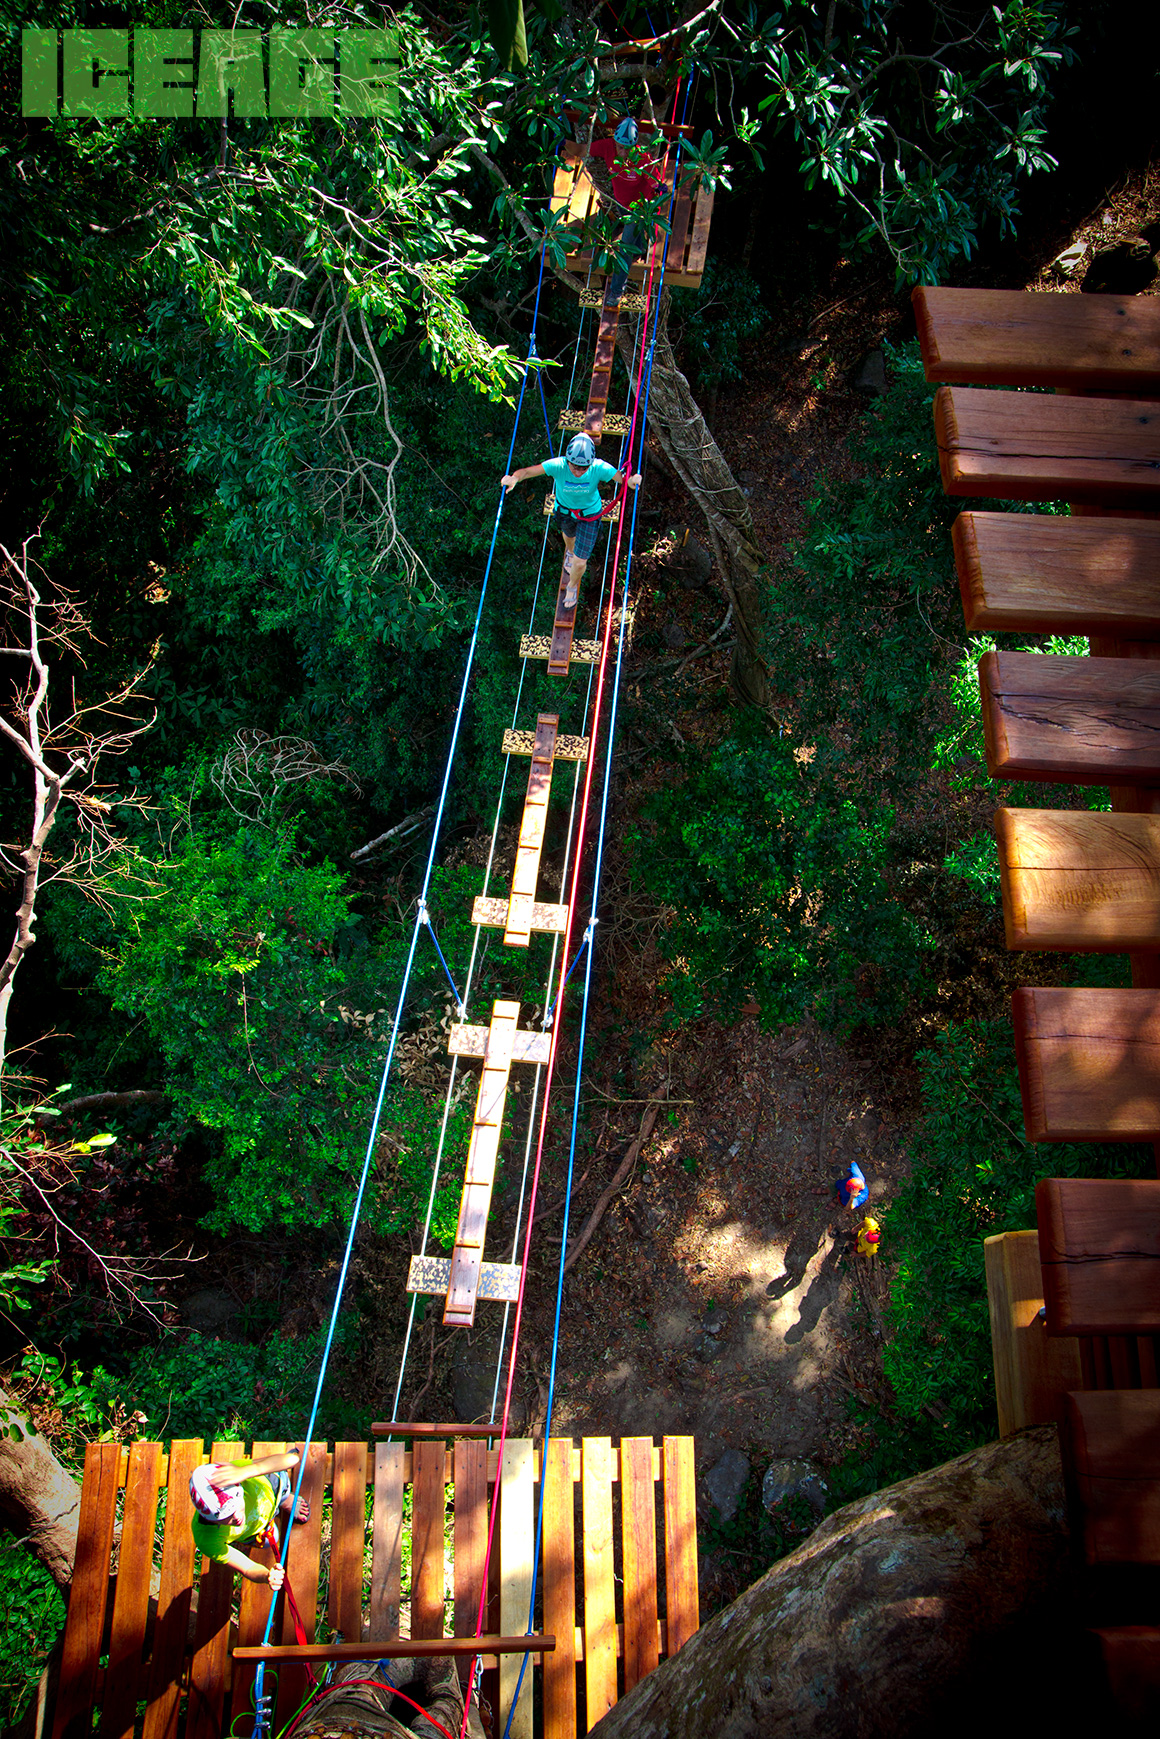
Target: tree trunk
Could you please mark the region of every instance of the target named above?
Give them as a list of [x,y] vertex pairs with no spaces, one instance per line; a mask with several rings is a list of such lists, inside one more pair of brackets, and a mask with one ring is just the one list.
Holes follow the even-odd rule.
[[73,1573],[80,1505],[80,1485],[62,1466],[44,1440],[0,1388],[0,1490],[0,1517],[28,1544],[63,1590],[68,1588]]
[[[676,361],[668,334],[669,291],[663,291],[649,389],[648,418],[672,467],[703,513],[737,631],[730,679],[737,698],[751,705],[765,707],[768,695],[767,671],[762,657],[763,619],[760,572],[767,559],[759,541],[746,496],[734,478]],[[632,332],[621,328],[617,338],[630,378],[635,379],[636,354]]]
[[[984,1447],[836,1511],[802,1545],[717,1616],[598,1722],[591,1739],[824,1739],[905,1739],[962,1733],[1078,1731],[1072,1721],[1099,1694],[1082,1670],[1081,1631],[1074,1612],[1057,1431],[1053,1426],[1037,1428]],[[1028,1712],[1026,1726],[1011,1718],[1016,1708]],[[1059,1704],[1063,1725],[1051,1724]]]

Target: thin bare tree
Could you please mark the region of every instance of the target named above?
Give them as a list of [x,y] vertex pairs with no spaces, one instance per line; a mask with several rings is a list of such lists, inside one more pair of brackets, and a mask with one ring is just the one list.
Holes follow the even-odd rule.
[[[32,775],[32,805],[22,841],[0,844],[0,858],[18,879],[19,897],[12,940],[0,967],[0,1077],[5,1069],[8,1014],[16,972],[35,939],[36,905],[41,888],[51,880],[65,881],[105,907],[116,894],[144,892],[149,882],[137,857],[115,830],[116,810],[146,806],[136,792],[120,797],[98,779],[99,763],[122,754],[155,722],[156,710],[140,690],[150,664],[115,691],[93,701],[78,703],[75,678],[67,681],[65,704],[54,712],[49,649],[84,664],[80,643],[92,633],[72,593],[51,581],[32,561],[30,536],[16,556],[0,543],[0,613],[4,629],[0,657],[15,666],[0,708],[0,733],[21,755]],[[75,824],[62,855],[49,854],[49,839],[61,818],[62,805],[70,805]]]

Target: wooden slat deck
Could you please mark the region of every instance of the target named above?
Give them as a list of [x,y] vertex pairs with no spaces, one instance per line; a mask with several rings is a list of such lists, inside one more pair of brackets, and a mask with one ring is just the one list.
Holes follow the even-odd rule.
[[474,1320],[486,1229],[494,1184],[520,1005],[516,1002],[497,1000],[494,1004],[470,1138],[443,1320],[445,1326],[470,1327]]
[[[267,1590],[224,1572],[198,1575],[189,1526],[188,1476],[207,1456],[201,1442],[182,1441],[167,1456],[159,1444],[94,1445],[87,1451],[77,1565],[63,1644],[63,1669],[50,1732],[61,1739],[135,1730],[155,1737],[193,1731],[220,1739],[228,1728],[245,1739],[254,1659],[234,1660],[231,1648],[260,1642]],[[543,1561],[534,1628],[558,1638],[554,1653],[530,1656],[512,1733],[572,1739],[697,1629],[697,1558],[692,1439],[669,1437],[658,1448],[650,1439],[548,1443]],[[310,1522],[293,1529],[288,1573],[310,1638],[314,1640],[318,1604],[353,1646],[404,1637],[474,1636],[479,1607],[489,1494],[497,1478],[499,1453],[482,1442],[416,1440],[413,1451],[398,1443],[312,1445],[303,1487],[313,1506]],[[541,1448],[527,1440],[508,1440],[493,1564],[499,1597],[484,1619],[492,1636],[502,1607],[512,1634],[526,1631]],[[154,1529],[148,1524],[168,1484],[157,1621],[151,1628],[140,1621],[155,1570]],[[295,1659],[279,1663],[278,1722],[287,1721],[304,1694],[304,1666]],[[116,1577],[111,1577],[118,1496],[125,1499]],[[326,1495],[332,1499],[329,1553],[322,1559],[322,1516]],[[190,1647],[186,1621],[195,1589],[199,1597],[196,1642]],[[219,1442],[210,1450],[214,1459],[235,1459],[244,1446]],[[413,1580],[404,1586],[401,1565],[409,1533]],[[447,1540],[445,1484],[452,1486],[453,1530]],[[273,1642],[293,1644],[293,1629],[284,1621]],[[503,1676],[509,1695],[522,1656]],[[411,1518],[404,1519],[406,1486],[412,1486]],[[590,1540],[577,1524],[580,1514],[594,1528]],[[374,1494],[369,1519],[363,1497],[369,1484]]]
[[[695,171],[690,164],[681,174],[673,206],[667,263],[662,282],[670,287],[699,287],[704,270],[714,194],[698,184]],[[550,205],[553,214],[567,207],[569,220],[587,230],[599,207],[599,196],[590,178],[581,165],[581,147],[574,141],[565,141],[555,172]],[[604,276],[604,267],[595,261],[590,237],[586,236],[580,247],[566,254],[567,269],[594,278]],[[662,180],[671,190],[676,158],[676,151],[670,148],[666,155]],[[648,273],[647,255],[630,266],[629,280],[639,284]]]
[[935,429],[944,488],[949,495],[1035,500],[1058,499],[1107,505],[1160,506],[1160,406],[1153,401],[1055,396],[1051,394],[940,386],[935,402]]
[[920,286],[911,293],[927,380],[940,384],[965,383],[1148,392],[1160,389],[1160,300],[1148,297],[1013,291]]
[[1026,1132],[1029,1141],[1160,1141],[1160,992],[1144,989],[1068,989],[1022,986],[1013,994],[1013,1018]]
[[999,1434],[1003,1438],[1021,1429],[1057,1420],[1060,1395],[1083,1384],[1083,1374],[1078,1340],[1049,1335],[1041,1313],[1044,1301],[1037,1232],[1029,1230],[998,1234],[984,1240],[984,1251]]
[[611,387],[611,375],[616,347],[616,338],[619,322],[619,307],[601,307],[588,399],[583,427],[596,444],[602,439],[608,398]]
[[971,632],[991,631],[1104,635],[1135,640],[1160,640],[1160,521],[1067,517],[1043,514],[966,511],[955,521],[952,532],[966,626]]
[[989,652],[980,660],[979,673],[988,768],[994,778],[1006,780],[1059,781],[1078,784],[1160,785],[1160,665],[1145,660]]
[[995,812],[994,825],[998,845],[1007,947],[1014,950],[1064,950],[1070,952],[1114,952],[1160,950],[1160,816],[1086,811],[1001,808]]

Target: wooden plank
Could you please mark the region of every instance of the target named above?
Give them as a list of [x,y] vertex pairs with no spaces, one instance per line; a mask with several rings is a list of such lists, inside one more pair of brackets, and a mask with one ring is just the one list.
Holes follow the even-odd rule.
[[1160,784],[1160,665],[1134,659],[1042,656],[1015,652],[988,652],[978,664],[988,767],[993,777],[1004,780],[1027,779],[1087,784]]
[[667,257],[671,268],[683,267],[684,263],[694,194],[693,185],[697,171],[687,168],[681,175],[672,211],[668,252]]
[[122,1521],[110,1639],[99,1730],[102,1739],[132,1739],[142,1670],[142,1656],[148,1615],[161,1453],[160,1443],[138,1442],[131,1447]]
[[964,511],[954,522],[952,534],[966,626],[972,631],[1102,634],[1129,638],[1160,639],[1160,522],[1022,513]]
[[462,1637],[474,1635],[480,1615],[488,1526],[487,1450],[484,1440],[463,1442],[456,1449],[454,1474],[454,1594],[455,1604],[454,1635]]
[[181,1685],[186,1651],[195,1557],[195,1547],[190,1527],[194,1509],[189,1494],[189,1478],[202,1459],[203,1443],[199,1440],[173,1440],[168,1458],[166,1510],[152,1655],[142,1739],[176,1739]]
[[415,1638],[432,1638],[444,1635],[444,1539],[446,1467],[444,1445],[440,1442],[420,1441],[415,1443],[412,1524],[412,1546],[411,1635]]
[[944,490],[952,496],[984,496],[1005,499],[1057,499],[1098,504],[1150,505],[1160,494],[1160,406],[1146,400],[1104,399],[942,386],[935,397],[935,428]]
[[565,604],[568,579],[567,570],[562,567],[558,590],[547,670],[548,674],[554,676],[566,676],[568,671],[575,628],[577,605],[569,607]]
[[53,1728],[53,1739],[89,1739],[96,1681],[105,1624],[118,1485],[119,1444],[91,1444],[86,1447],[78,1524],[77,1549],[69,1597]]
[[[445,1655],[468,1659],[477,1652],[489,1654],[541,1655],[554,1650],[557,1638],[546,1634],[501,1635],[486,1633],[478,1637],[459,1638],[448,1636],[427,1639],[397,1638],[382,1650],[382,1658],[401,1659],[431,1658]],[[366,1644],[362,1642],[337,1644],[279,1645],[245,1647],[236,1650],[236,1658],[245,1660],[292,1661],[364,1660],[368,1658]]]
[[[522,1270],[518,1264],[501,1264],[484,1262],[480,1264],[476,1286],[476,1298],[492,1301],[514,1303],[518,1298]],[[451,1286],[452,1264],[449,1258],[412,1256],[410,1264],[406,1291],[445,1297]]]
[[[323,1513],[323,1499],[328,1470],[327,1445],[315,1442],[309,1449],[300,1495],[310,1504],[309,1520],[292,1526],[287,1564],[288,1578],[293,1588],[307,1636],[313,1638],[316,1626]],[[307,1681],[304,1668],[298,1663],[289,1663],[279,1672],[275,1732],[288,1723],[306,1695]],[[288,1602],[281,1602],[278,1640],[281,1645],[293,1644],[295,1635]],[[291,1478],[297,1482],[296,1470]]]
[[543,1473],[543,1626],[557,1638],[557,1650],[545,1658],[543,1680],[543,1739],[575,1739],[577,1724],[575,1557],[575,1513],[571,1439],[551,1438],[545,1447]]
[[1079,1343],[1073,1338],[1050,1335],[1040,1313],[1044,1302],[1037,1232],[1020,1231],[993,1236],[984,1241],[984,1250],[999,1433],[1000,1439],[1031,1425],[1056,1422],[1062,1393],[1083,1383]]
[[1043,1178],[1036,1187],[1038,1243],[1049,1332],[1053,1334],[1148,1335],[1160,1332],[1160,1180]]
[[531,925],[546,825],[546,810],[550,792],[552,766],[559,721],[557,714],[540,714],[537,719],[535,752],[530,770],[504,937],[505,945],[526,947],[530,945]]
[[932,382],[1100,389],[1114,392],[1151,391],[1160,388],[1160,308],[1152,297],[1076,294],[919,286],[911,294],[927,380]]
[[1120,1730],[1146,1732],[1154,1724],[1155,1712],[1160,1703],[1160,1629],[1148,1625],[1130,1626],[1098,1628],[1094,1633],[1099,1641],[1109,1687],[1120,1721],[1135,1724]]
[[617,1701],[617,1665],[612,1498],[612,1454],[610,1438],[587,1437],[582,1440],[582,1520],[584,1604],[584,1656],[586,1699],[586,1731],[590,1731]]
[[656,1503],[651,1438],[632,1437],[621,1440],[621,1498],[625,1687],[626,1693],[658,1665],[658,1625]]
[[[533,1628],[528,1624],[534,1553],[533,1447],[530,1439],[508,1439],[503,1446],[501,1473],[501,1498],[499,1518],[500,1630],[508,1635]],[[505,1655],[500,1660],[500,1730],[509,1732],[510,1739],[532,1739],[533,1688],[530,1671],[525,1671],[513,1713],[512,1708],[522,1664],[519,1656]]]
[[[529,1029],[517,1029],[513,1037],[511,1062],[547,1063],[550,1053],[551,1033],[537,1033]],[[451,1028],[448,1043],[448,1054],[482,1058],[486,1055],[488,1027],[458,1025]],[[496,921],[502,924],[506,902],[495,901],[499,914]]]
[[[590,746],[588,737],[562,734],[557,737],[555,760],[583,761],[587,758]],[[534,755],[534,732],[505,729],[502,741],[502,752],[506,754]],[[564,617],[571,618],[575,612],[564,612],[561,601],[557,608],[557,624]],[[566,583],[562,575],[560,593],[565,589]]]
[[1016,950],[1065,950],[1071,953],[1160,949],[1160,816],[1071,810],[998,809],[993,819],[998,848],[1007,947]]
[[1013,995],[1013,1019],[1027,1139],[1031,1141],[1135,1141],[1160,1139],[1160,992],[1151,990],[1097,990],[1020,987]]
[[335,1443],[332,1497],[332,1529],[329,1564],[328,1623],[345,1640],[358,1640],[363,1635],[362,1604],[366,1519],[367,1456],[364,1443]]
[[[535,933],[566,933],[568,920],[568,906],[564,904],[554,904],[535,902],[532,907],[529,929]],[[471,922],[476,925],[502,928],[506,927],[509,903],[506,899],[478,896],[473,903]],[[527,1056],[518,1060],[539,1061],[539,1057]]]
[[[234,1572],[225,1565],[213,1563],[203,1556],[201,1560],[193,1654],[191,1661],[185,1739],[218,1739],[221,1731],[229,1641],[229,1630],[234,1578]],[[239,1442],[218,1442],[211,1445],[210,1460],[215,1463],[231,1462],[242,1458],[245,1446]]]
[[1160,1392],[1151,1390],[1111,1390],[1093,1393],[1069,1393],[1065,1399],[1061,1437],[1066,1481],[1084,1557],[1088,1564],[1129,1563],[1160,1565]]
[[701,186],[695,197],[695,212],[687,260],[674,262],[678,268],[683,267],[686,273],[699,281],[705,267],[709,232],[715,195],[715,191]]
[[597,335],[594,350],[594,359],[584,423],[585,431],[591,435],[594,441],[599,441],[603,430],[604,415],[610,390],[611,374],[616,348],[616,337],[620,314],[619,306],[604,304],[601,309]]
[[443,1318],[444,1326],[470,1326],[474,1320],[483,1249],[520,1005],[516,1002],[497,1000],[494,1004],[476,1102]]
[[375,1445],[371,1596],[368,1636],[373,1641],[385,1641],[399,1635],[401,1592],[401,1553],[404,1493],[402,1444],[389,1443]]
[[[240,1579],[239,1598],[239,1614],[236,1641],[247,1646],[258,1644],[263,1637],[272,1599],[268,1585]],[[255,1670],[253,1666],[236,1665],[232,1677],[230,1707],[230,1728],[236,1730],[240,1719],[247,1716],[253,1709],[252,1690]],[[286,1442],[254,1441],[249,1455],[253,1461],[285,1450]],[[276,1554],[268,1548],[251,1546],[248,1550],[250,1558],[269,1567],[277,1561]],[[284,1523],[279,1519],[275,1524],[280,1530]]]
[[667,1653],[672,1655],[695,1633],[699,1625],[699,1581],[696,1524],[696,1501],[694,1439],[687,1436],[666,1436],[663,1440],[663,1501],[664,1505]]

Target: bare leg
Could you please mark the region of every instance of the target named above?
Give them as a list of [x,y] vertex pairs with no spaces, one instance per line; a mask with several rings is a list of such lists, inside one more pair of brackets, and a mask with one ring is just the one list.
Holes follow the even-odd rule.
[[569,569],[564,603],[566,608],[574,608],[578,599],[578,593],[587,565],[587,560],[572,556]]

